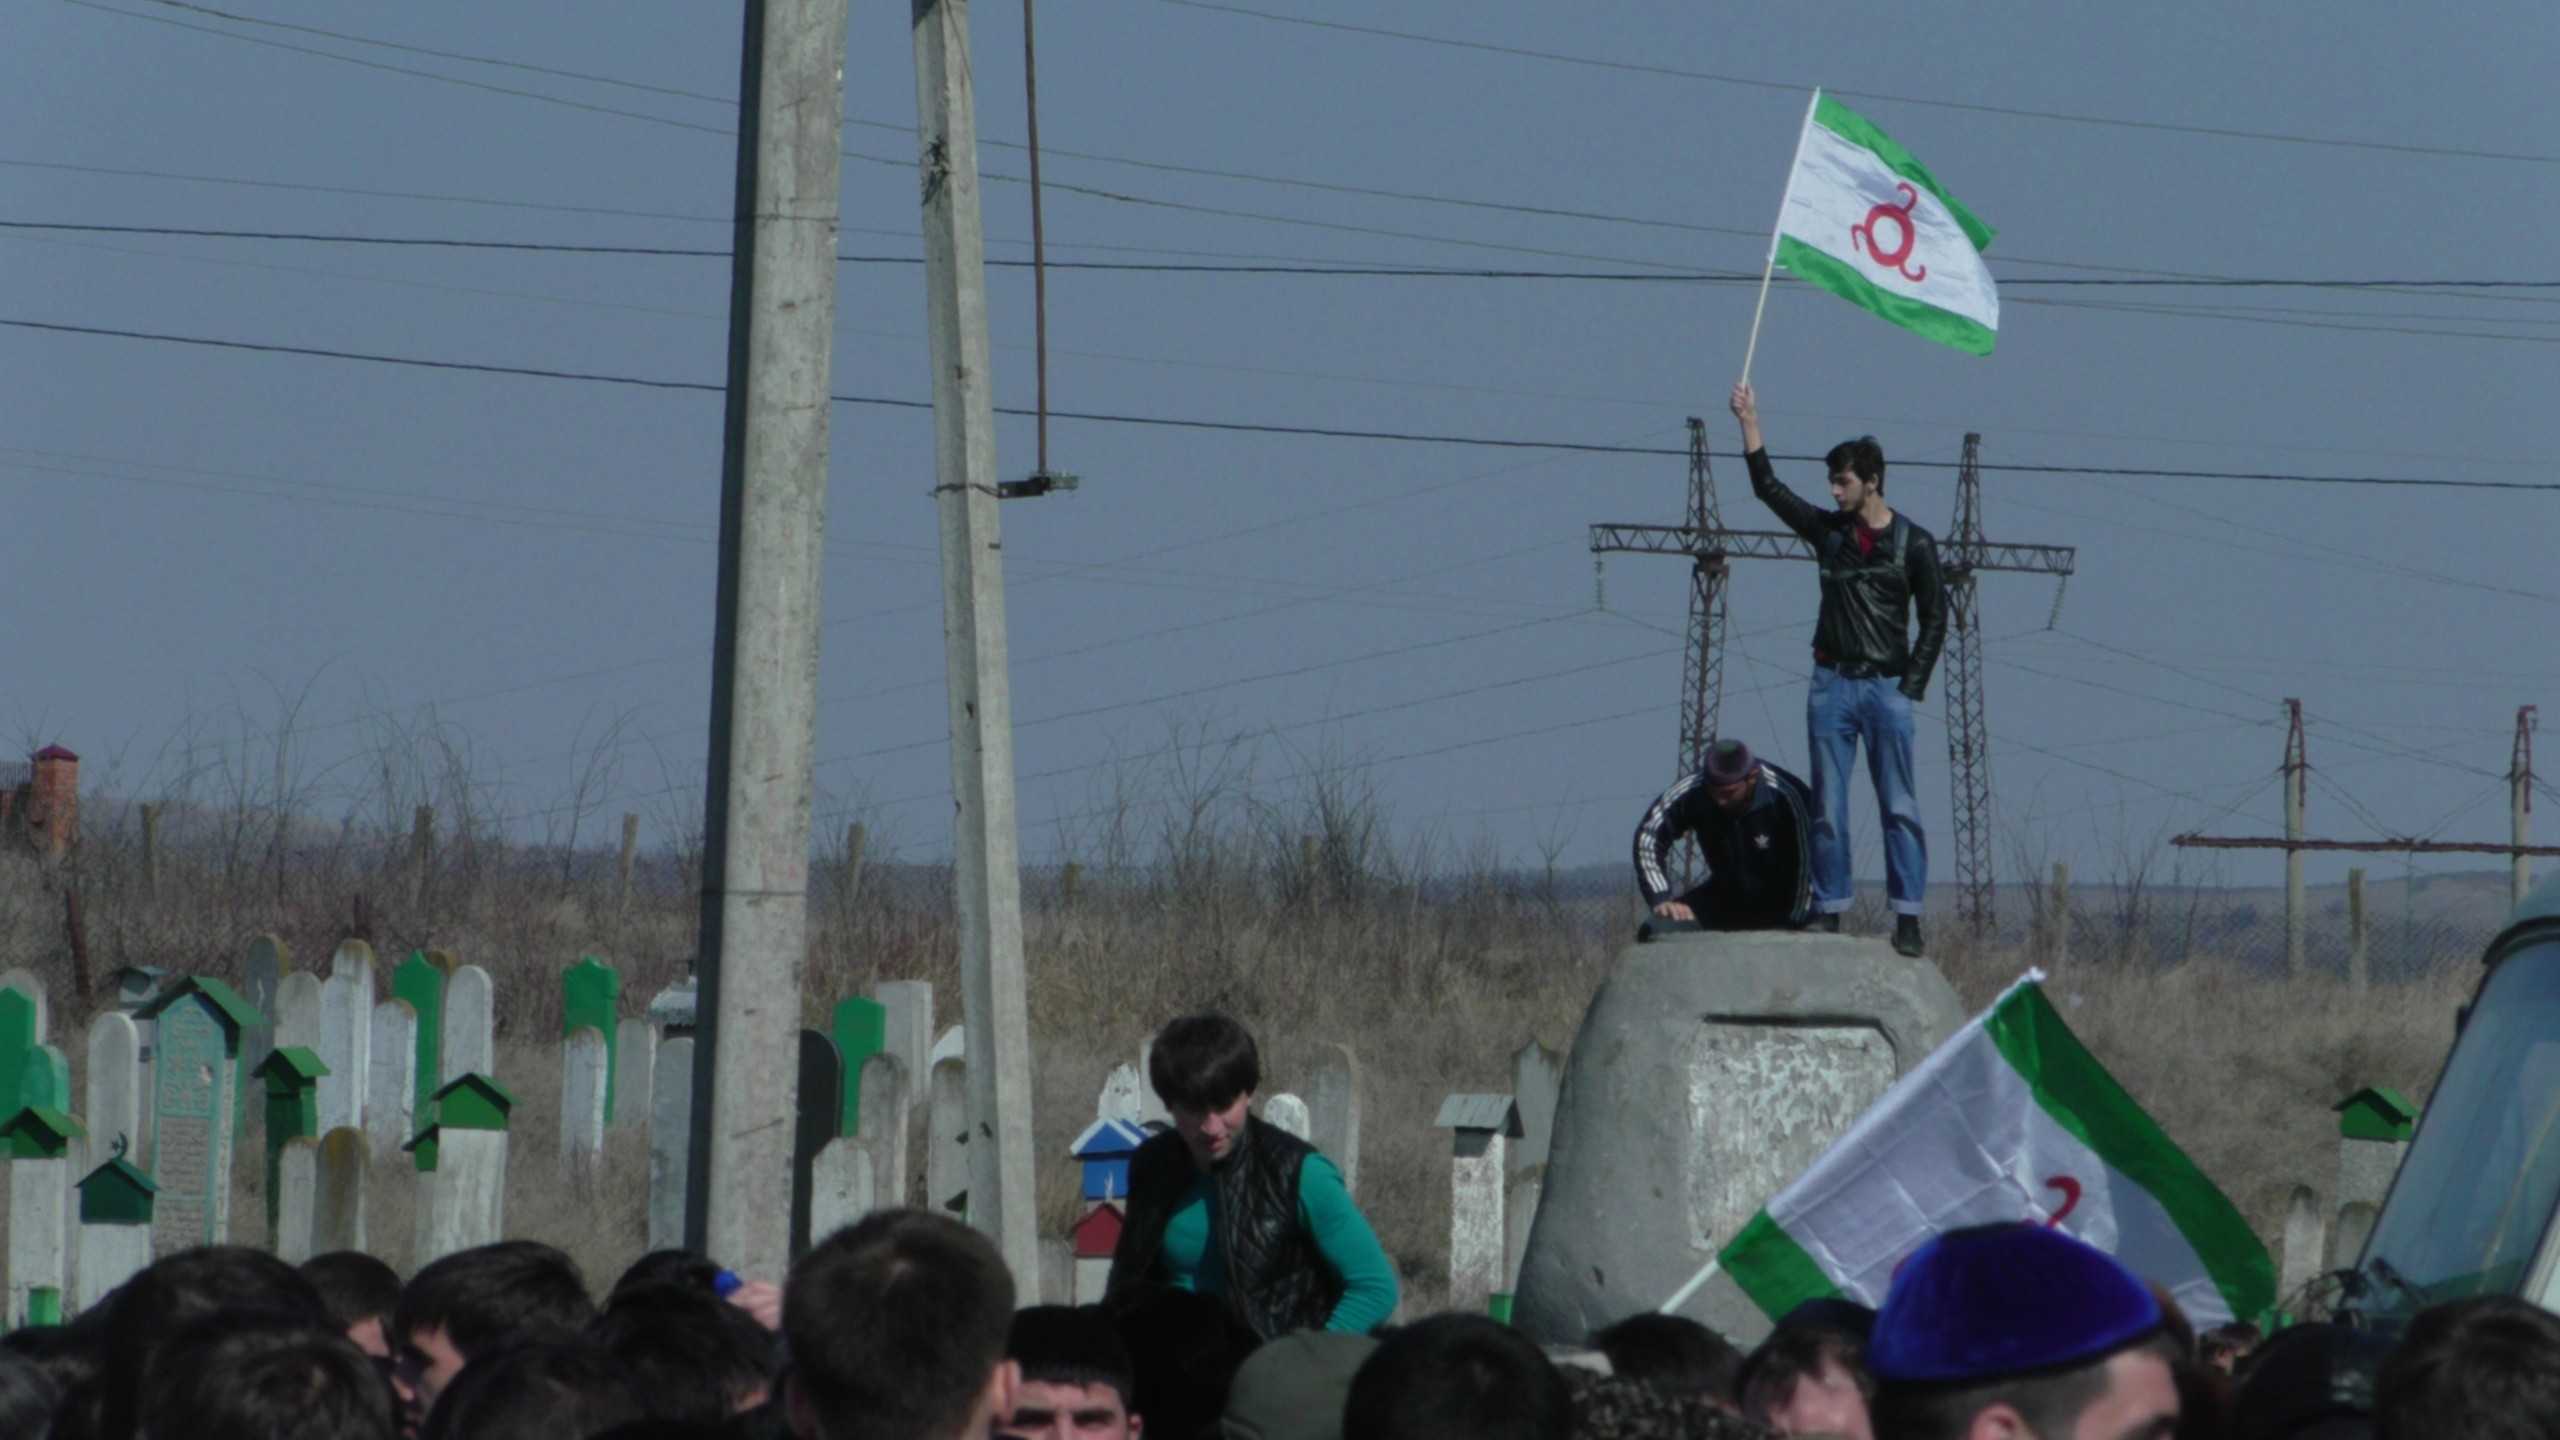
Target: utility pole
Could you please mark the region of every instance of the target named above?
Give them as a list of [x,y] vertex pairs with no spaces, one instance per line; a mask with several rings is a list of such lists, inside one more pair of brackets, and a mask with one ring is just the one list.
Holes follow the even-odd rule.
[[838,222],[846,0],[745,0],[714,659],[706,796],[691,1157],[687,1180],[686,1245],[748,1275],[779,1276],[788,1269],[797,1050],[805,935]]
[[[2312,851],[2417,854],[2498,854],[2512,857],[2518,894],[2529,877],[2529,856],[2560,855],[2560,846],[2530,845],[2521,798],[2512,803],[2517,807],[2512,840],[2507,843],[2481,843],[2398,837],[2369,841],[2349,841],[2307,838],[2304,825],[2308,768],[2301,701],[2286,698],[2288,729],[2282,773],[2285,787],[2285,834],[2281,837],[2219,837],[2189,833],[2174,837],[2171,844],[2186,848],[2281,850],[2286,852],[2288,974],[2299,975],[2304,968],[2307,909],[2302,872],[2302,854]],[[2516,744],[2510,777],[2516,795],[2530,790],[2531,782],[2530,742],[2535,706],[2519,710]],[[2360,908],[2360,880],[2353,893]],[[2411,888],[2404,885],[2404,909]]]
[[[1963,889],[1959,913],[1978,935],[1994,928],[1987,728],[1982,693],[1979,625],[1973,587],[1976,574],[1994,571],[2051,574],[2066,582],[2076,567],[2076,547],[1990,542],[1981,535],[1977,434],[1967,434],[1959,475],[1956,522],[1938,550],[1950,588],[1948,722],[1955,815],[1956,870]],[[1721,526],[1706,460],[1702,421],[1691,418],[1690,522],[1683,526],[1596,524],[1590,527],[1590,549],[1594,553],[1678,554],[1693,559],[1688,652],[1684,659],[1681,759],[1683,774],[1694,773],[1715,735],[1720,699],[1727,564],[1733,558],[1813,560],[1812,548],[1792,532],[1734,530]]]
[[921,200],[934,406],[955,816],[954,861],[967,1055],[971,1220],[995,1240],[1028,1304],[1039,1299],[1028,1034],[1010,716],[979,181],[966,0],[911,0],[919,124]]
[[2511,904],[2521,905],[2531,887],[2530,837],[2531,792],[2534,778],[2532,764],[2532,735],[2536,726],[2537,706],[2527,705],[2518,710],[2510,770],[2512,842],[2516,850],[2512,857]]
[[2289,727],[2282,770],[2285,802],[2287,976],[2298,977],[2304,970],[2307,957],[2307,910],[2302,843],[2305,837],[2305,812],[2307,801],[2307,753],[2300,700],[2288,697],[2285,701]]

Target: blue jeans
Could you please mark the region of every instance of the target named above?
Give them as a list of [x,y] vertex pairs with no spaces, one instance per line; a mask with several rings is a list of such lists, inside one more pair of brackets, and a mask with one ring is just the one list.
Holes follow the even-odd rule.
[[1835,914],[1849,909],[1852,893],[1848,790],[1859,743],[1863,738],[1882,821],[1890,910],[1897,914],[1920,914],[1927,881],[1927,852],[1913,782],[1911,701],[1900,692],[1897,677],[1848,678],[1827,667],[1815,666],[1809,688],[1807,721],[1814,809],[1812,844],[1812,887],[1816,911]]

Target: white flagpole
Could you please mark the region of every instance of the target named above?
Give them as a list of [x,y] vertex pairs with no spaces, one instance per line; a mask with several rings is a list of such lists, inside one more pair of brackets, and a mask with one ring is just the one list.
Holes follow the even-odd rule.
[[1782,196],[1778,220],[1774,223],[1741,374],[1741,383],[1748,383],[1766,299],[1774,267],[1775,254],[1793,184],[1820,98],[1820,89],[1816,86],[1809,102]]
[[1658,1307],[1658,1313],[1666,1315],[1677,1314],[1720,1269],[1720,1255],[1712,1256],[1701,1269],[1697,1271],[1689,1281]]

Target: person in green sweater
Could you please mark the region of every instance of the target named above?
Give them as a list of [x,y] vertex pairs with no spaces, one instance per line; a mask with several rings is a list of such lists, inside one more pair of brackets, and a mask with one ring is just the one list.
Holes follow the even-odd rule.
[[1225,1014],[1206,1012],[1176,1018],[1154,1038],[1149,1075],[1175,1123],[1152,1137],[1132,1156],[1127,1214],[1106,1287],[1105,1305],[1131,1305],[1151,1288],[1170,1287],[1218,1298],[1235,1319],[1263,1340],[1305,1328],[1366,1334],[1391,1316],[1399,1296],[1395,1269],[1351,1197],[1336,1166],[1310,1145],[1252,1115],[1250,1105],[1261,1081],[1258,1051],[1250,1031]]

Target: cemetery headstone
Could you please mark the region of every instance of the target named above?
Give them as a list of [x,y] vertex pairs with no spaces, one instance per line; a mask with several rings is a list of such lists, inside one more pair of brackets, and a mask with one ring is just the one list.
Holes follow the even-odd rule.
[[75,1308],[85,1312],[152,1262],[153,1207],[156,1185],[119,1150],[93,1169],[78,1183],[79,1233],[73,1291]]
[[833,1040],[824,1032],[805,1028],[799,1035],[797,1106],[792,1154],[791,1218],[788,1246],[795,1260],[812,1243],[814,1171],[820,1151],[838,1137],[837,1128],[843,1116],[844,1066]]
[[811,1168],[810,1239],[815,1244],[863,1218],[879,1206],[871,1148],[856,1139],[838,1137],[827,1142],[816,1155]]
[[1284,1092],[1274,1095],[1264,1102],[1263,1118],[1266,1122],[1299,1139],[1306,1139],[1310,1132],[1310,1118],[1307,1104],[1295,1094]]
[[602,1032],[592,1026],[580,1026],[571,1032],[562,1045],[562,1078],[559,1139],[559,1156],[563,1174],[581,1187],[593,1183],[602,1152],[606,1124],[611,1058]]
[[240,1039],[257,1012],[219,980],[191,976],[169,987],[144,1015],[156,1025],[152,1107],[154,1140],[151,1173],[157,1187],[153,1216],[155,1253],[228,1241],[233,1142],[240,1108]]
[[[1578,1343],[1596,1327],[1662,1304],[1674,1287],[1720,1249],[1767,1199],[1827,1149],[1879,1095],[1964,1024],[1964,1007],[1932,964],[1904,959],[1869,938],[1791,933],[1699,933],[1668,936],[1622,950],[1587,1011],[1566,1059],[1538,1217],[1532,1222],[1512,1323],[1539,1343]],[[1713,1276],[1679,1311],[1747,1347],[1766,1334],[1771,1323],[1728,1276]]]
[[1509,1095],[1462,1094],[1446,1097],[1434,1125],[1452,1131],[1450,1276],[1449,1308],[1464,1313],[1482,1313],[1490,1296],[1505,1287],[1507,1232],[1503,1217],[1507,1188],[1507,1147],[1522,1131],[1517,1105]]
[[2290,1307],[2301,1292],[2319,1275],[2326,1256],[2327,1224],[2315,1190],[2308,1186],[2295,1186],[2290,1195],[2283,1226],[2277,1307]]
[[441,1063],[445,1076],[438,1093],[455,1079],[468,1075],[495,1075],[493,985],[487,970],[475,965],[461,965],[452,972],[446,987]]
[[1140,1083],[1135,1067],[1123,1062],[1113,1067],[1106,1077],[1097,1099],[1096,1118],[1100,1120],[1124,1120],[1137,1123],[1141,1107]]
[[963,1026],[955,1025],[945,1029],[936,1039],[929,1053],[928,1066],[939,1064],[946,1060],[965,1060],[968,1056],[966,1031]]
[[592,956],[585,956],[562,972],[563,1006],[562,1038],[567,1039],[581,1026],[594,1028],[602,1039],[606,1055],[604,1095],[605,1118],[610,1121],[618,1104],[619,972]]
[[646,1018],[660,1027],[663,1038],[669,1040],[694,1034],[698,1023],[699,991],[697,979],[689,974],[666,988],[651,1000],[645,1011]]
[[[78,1121],[50,1105],[28,1105],[0,1124],[0,1154],[6,1154],[9,1172],[6,1318],[10,1328],[39,1323],[60,1323],[59,1297],[69,1292],[71,1248],[71,1152],[85,1132]],[[57,1312],[48,1321],[39,1308],[41,1292],[51,1291]]]
[[2332,1108],[2339,1115],[2340,1144],[2336,1202],[2341,1205],[2362,1202],[2378,1206],[2387,1193],[2417,1124],[2418,1108],[2397,1091],[2386,1087],[2368,1087],[2351,1094]]
[[618,1036],[615,1048],[616,1085],[620,1094],[632,1097],[627,1103],[618,1103],[609,1119],[610,1128],[646,1131],[655,1094],[655,1072],[659,1042],[658,1029],[644,1017],[626,1017],[618,1022]]
[[322,1032],[322,983],[319,977],[308,972],[297,971],[286,974],[278,983],[274,1024],[275,1048],[300,1047],[317,1052]]
[[1520,1113],[1523,1134],[1510,1148],[1506,1186],[1506,1291],[1516,1289],[1519,1268],[1525,1258],[1528,1235],[1541,1199],[1555,1109],[1562,1078],[1562,1056],[1532,1040],[1513,1056],[1513,1094]]
[[242,1037],[243,1053],[260,1059],[276,1046],[273,1017],[277,1014],[277,990],[282,978],[291,968],[290,949],[274,934],[259,934],[249,940],[243,966],[242,999],[260,1015]]
[[1348,1191],[1356,1196],[1359,1176],[1361,1100],[1358,1063],[1347,1046],[1324,1041],[1316,1046],[1316,1059],[1309,1078],[1310,1141],[1336,1165]]
[[1043,1235],[1038,1244],[1040,1293],[1049,1303],[1063,1303],[1074,1294],[1076,1259],[1073,1241],[1068,1237]]
[[100,1013],[89,1026],[85,1057],[85,1089],[83,1110],[89,1132],[80,1171],[85,1176],[130,1150],[141,1132],[140,1031],[130,1016],[114,1010]]
[[374,954],[362,940],[347,940],[333,954],[330,977],[321,986],[320,1034],[313,1048],[327,1068],[317,1092],[318,1121],[323,1131],[344,1126],[361,1127],[370,1079],[371,1042],[376,994]]
[[686,1192],[690,1161],[694,1041],[690,1035],[668,1037],[660,1046],[654,1078],[649,1135],[647,1244],[650,1249],[679,1248],[686,1243]]
[[2378,1208],[2374,1203],[2358,1201],[2340,1207],[2333,1237],[2333,1249],[2327,1269],[2345,1269],[2358,1265],[2378,1215]]
[[966,1060],[956,1057],[936,1061],[929,1075],[928,1143],[926,1153],[927,1208],[965,1221],[968,1216],[968,1190],[970,1183],[970,1129],[967,1102]]
[[831,1034],[841,1060],[846,1080],[837,1134],[851,1137],[861,1129],[862,1069],[868,1058],[887,1049],[887,1008],[878,1001],[855,995],[838,1002],[831,1016]]
[[396,996],[373,1007],[364,1127],[372,1155],[383,1158],[395,1154],[415,1132],[418,1052],[418,1018],[410,1002]]
[[504,1237],[504,1192],[509,1118],[514,1098],[493,1079],[478,1073],[465,1073],[438,1090],[427,1125],[411,1143],[413,1148],[433,1145],[436,1151],[424,1189],[417,1260],[420,1266],[458,1251],[494,1242]]
[[34,1056],[44,1037],[45,1003],[43,992],[25,971],[11,971],[0,986],[0,1120],[14,1114],[27,1103],[23,1088],[30,1057]]
[[367,1248],[366,1194],[371,1162],[367,1133],[349,1128],[326,1131],[318,1146],[318,1180],[313,1208],[313,1243],[317,1254],[346,1250],[363,1251]]
[[271,1247],[280,1260],[298,1266],[320,1252],[316,1245],[315,1210],[319,1188],[318,1141],[308,1136],[295,1136],[275,1151],[273,1163],[275,1190],[269,1202],[274,1221]]
[[883,1009],[884,1049],[899,1060],[902,1075],[914,1080],[930,1075],[934,1011],[932,985],[923,981],[887,981],[874,986],[874,997]]
[[907,1203],[909,1160],[910,1105],[907,1078],[895,1056],[884,1051],[868,1058],[863,1064],[861,1081],[865,1107],[862,1126],[856,1138],[870,1156],[869,1172],[877,1207],[899,1207]]
[[416,951],[392,973],[391,996],[409,1005],[414,1023],[413,1097],[407,1111],[412,1118],[399,1135],[399,1144],[406,1144],[441,1081],[441,1052],[445,993],[452,966],[445,952]]
[[[284,1046],[270,1053],[252,1072],[253,1078],[263,1081],[266,1161],[266,1217],[270,1234],[279,1236],[286,1183],[280,1169],[285,1150],[296,1141],[308,1141],[315,1150],[319,1129],[318,1089],[328,1072],[326,1064],[311,1049],[301,1046]],[[316,1176],[316,1155],[307,1162],[308,1173],[300,1198],[307,1242],[308,1191]]]

